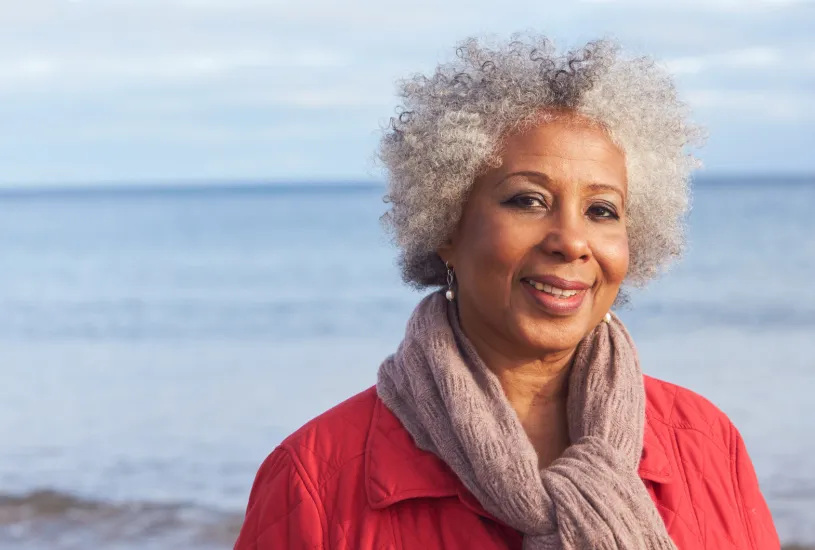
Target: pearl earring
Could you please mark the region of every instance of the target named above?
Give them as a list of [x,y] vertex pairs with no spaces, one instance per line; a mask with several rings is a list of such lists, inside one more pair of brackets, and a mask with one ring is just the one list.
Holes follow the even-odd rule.
[[454,300],[455,296],[453,289],[452,289],[454,281],[454,272],[452,268],[448,264],[448,262],[444,262],[447,269],[447,280],[448,288],[445,294],[446,299],[451,302]]
[[610,312],[607,312],[604,317],[603,320],[605,323],[610,324],[612,320],[612,316],[611,316]]

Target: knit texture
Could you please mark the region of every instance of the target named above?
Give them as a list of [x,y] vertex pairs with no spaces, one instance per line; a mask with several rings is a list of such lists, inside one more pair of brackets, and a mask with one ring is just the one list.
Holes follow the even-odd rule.
[[544,470],[539,470],[537,455],[496,376],[487,368],[461,330],[454,304],[448,303],[438,291],[422,300],[409,320],[404,339],[395,354],[386,359],[379,369],[377,391],[384,404],[398,417],[419,448],[434,454],[446,463],[490,514],[524,534],[524,549],[605,550],[676,549],[637,472],[642,451],[645,419],[645,393],[643,379],[633,342],[621,322],[614,316],[611,323],[601,323],[578,346],[570,375],[567,403],[570,444],[564,454]]

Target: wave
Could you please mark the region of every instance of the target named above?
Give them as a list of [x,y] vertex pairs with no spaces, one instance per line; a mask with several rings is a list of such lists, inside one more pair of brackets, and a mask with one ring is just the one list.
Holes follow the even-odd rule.
[[[107,550],[226,550],[232,548],[242,522],[242,514],[218,511],[181,503],[129,502],[118,503],[89,499],[53,490],[39,490],[21,495],[0,495],[0,550],[85,550],[89,548],[103,548]],[[784,544],[784,550],[815,550],[815,545]],[[812,534],[796,533],[801,540],[810,540]]]
[[228,549],[234,543],[242,522],[242,515],[183,503],[133,502],[113,502],[89,499],[55,490],[45,489],[19,495],[0,494],[0,548],[71,550],[75,548],[100,548],[122,550],[150,548]]

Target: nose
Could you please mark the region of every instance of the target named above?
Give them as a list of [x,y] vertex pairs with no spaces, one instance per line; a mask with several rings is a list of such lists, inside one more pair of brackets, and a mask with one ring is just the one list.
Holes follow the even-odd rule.
[[584,218],[581,213],[561,208],[555,211],[548,217],[549,225],[540,246],[549,255],[557,257],[561,261],[569,263],[588,260],[591,254],[588,240],[588,236]]

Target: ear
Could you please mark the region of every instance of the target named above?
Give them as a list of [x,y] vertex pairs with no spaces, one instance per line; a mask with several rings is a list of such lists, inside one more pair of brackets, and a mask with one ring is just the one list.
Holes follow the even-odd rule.
[[454,245],[452,239],[449,239],[437,249],[437,253],[442,260],[446,263],[454,264]]

